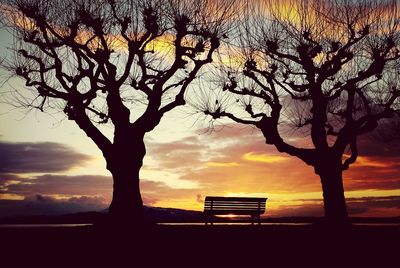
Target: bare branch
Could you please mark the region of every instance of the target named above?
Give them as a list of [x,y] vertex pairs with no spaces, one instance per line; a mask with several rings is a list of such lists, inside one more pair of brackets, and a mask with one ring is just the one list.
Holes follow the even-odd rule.
[[347,170],[350,166],[352,164],[356,161],[358,154],[357,144],[355,139],[350,143],[351,155],[351,156],[345,160],[342,166],[342,170]]

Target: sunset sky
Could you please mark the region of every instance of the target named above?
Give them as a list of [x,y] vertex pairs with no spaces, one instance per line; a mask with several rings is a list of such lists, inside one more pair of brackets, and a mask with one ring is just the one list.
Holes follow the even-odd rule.
[[[144,203],[149,206],[188,209],[202,211],[204,204],[204,199],[207,195],[268,197],[266,217],[297,216],[323,216],[321,184],[312,167],[293,157],[280,153],[272,146],[266,144],[259,130],[225,121],[210,125],[209,119],[197,114],[188,107],[182,107],[166,115],[157,128],[146,136],[147,153],[141,173],[141,189]],[[24,91],[22,83],[14,79],[6,81],[9,74],[0,69],[0,217],[48,213],[61,213],[103,209],[109,206],[112,192],[112,178],[106,169],[103,157],[92,141],[72,121],[68,121],[62,111],[46,113],[17,109],[10,104],[10,91]],[[344,186],[350,216],[374,216],[385,217],[400,216],[400,141],[385,143],[366,135],[359,140],[360,155],[356,163],[344,172]],[[284,133],[292,144],[307,146],[308,141],[298,132],[287,129]],[[3,30],[0,34],[0,56],[7,52],[6,48],[11,42],[10,36]],[[112,127],[103,125],[102,131],[112,138]]]

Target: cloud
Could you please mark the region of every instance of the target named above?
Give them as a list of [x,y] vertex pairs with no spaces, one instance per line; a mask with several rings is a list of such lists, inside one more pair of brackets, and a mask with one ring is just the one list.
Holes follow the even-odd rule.
[[211,167],[234,167],[239,166],[239,163],[235,162],[207,162],[207,165]]
[[370,157],[396,158],[400,158],[400,140],[394,140],[389,142],[385,142],[377,138],[372,134],[370,135],[364,135],[358,138],[357,142],[359,150],[359,154],[363,156]]
[[103,198],[98,196],[91,196],[71,197],[73,198],[59,200],[50,196],[40,195],[28,196],[23,200],[0,200],[0,218],[20,216],[41,215],[57,215],[89,211],[99,211],[105,209],[108,205],[105,203]]
[[13,182],[5,186],[3,184],[3,193],[20,195],[25,197],[33,194],[50,195],[94,195],[103,194],[107,197],[111,195],[112,187],[112,178],[107,176],[85,175],[76,176],[58,175],[53,175],[47,174],[31,178],[27,177],[22,177],[14,178]]
[[142,180],[140,183],[141,191],[143,199],[152,200],[157,202],[165,200],[176,199],[196,199],[196,194],[199,189],[178,189],[172,188],[162,182],[150,181],[146,180]]
[[91,158],[90,156],[79,153],[67,146],[59,143],[46,142],[40,143],[13,143],[0,141],[0,173],[13,173],[56,172],[67,171],[73,167],[85,165]]
[[366,217],[364,216],[374,217],[400,216],[400,196],[390,196],[386,197],[373,197],[351,198],[347,199],[347,203],[349,215],[356,217]]
[[[197,196],[236,194],[250,194],[259,193],[267,196],[278,193],[286,195],[288,201],[284,207],[282,203],[273,209],[274,213],[281,216],[286,215],[323,216],[323,201],[294,204],[292,200],[296,194],[311,193],[322,193],[320,178],[314,173],[314,169],[295,157],[283,153],[279,153],[274,146],[267,145],[261,134],[253,128],[230,125],[202,135],[194,135],[187,138],[166,144],[156,143],[151,144],[148,157],[155,160],[152,167],[154,169],[173,172],[179,175],[179,180],[195,182],[198,188],[172,191],[166,188],[147,193],[147,197],[158,198],[157,205],[196,209],[202,210],[202,204],[198,202]],[[368,139],[362,139],[360,145],[366,147],[367,154],[361,154],[360,161],[344,173],[344,183],[346,191],[367,190],[395,190],[400,189],[400,163],[397,159],[399,152],[384,152],[393,148],[388,148],[382,151],[379,146],[374,150],[375,145],[367,145]],[[361,215],[378,215],[377,208],[373,209],[365,207],[357,209],[357,203],[351,203],[349,209],[351,213]],[[294,133],[289,139],[298,146],[308,146],[298,134]],[[387,215],[392,215],[397,211],[392,211]],[[382,210],[389,212],[388,208]],[[196,202],[188,202],[192,199]],[[359,152],[363,152],[361,147]]]
[[[31,198],[31,196],[44,196],[58,199],[63,198],[71,198],[71,200],[75,200],[74,198],[82,196],[101,196],[106,203],[110,203],[112,198],[112,185],[113,181],[110,176],[90,175],[80,175],[76,176],[58,175],[47,174],[34,177],[25,177],[13,175],[7,176],[0,175],[0,194],[4,196],[16,196],[20,198]],[[143,200],[146,205],[156,205],[160,200],[183,199],[195,199],[196,189],[174,189],[162,182],[158,182],[146,180],[141,180],[140,184]],[[81,203],[84,199],[80,199]]]
[[[141,182],[142,199],[146,205],[202,210],[204,202],[201,201],[205,196],[212,195],[260,194],[270,197],[276,194],[285,195],[286,201],[280,203],[271,199],[267,215],[286,216],[302,216],[323,215],[323,205],[321,200],[303,201],[293,201],[296,195],[310,193],[321,193],[320,179],[314,172],[313,168],[294,157],[279,153],[273,146],[267,145],[257,130],[239,127],[226,127],[214,132],[202,135],[193,135],[177,141],[168,143],[149,142],[148,147],[148,154],[145,159],[145,167]],[[41,196],[68,199],[83,196],[101,196],[108,205],[112,196],[112,180],[111,176],[43,174],[32,177],[22,173],[0,173],[0,194],[4,198],[16,197],[29,199],[37,194]],[[398,153],[379,151],[374,155],[374,145],[366,148],[367,154],[361,154],[360,162],[344,172],[345,191],[372,190],[400,190],[400,163]],[[349,212],[354,215],[398,215],[398,208],[379,205],[371,200],[367,200],[363,203],[349,200]],[[70,164],[65,166],[75,166],[82,162],[66,157]],[[192,187],[179,187],[180,183],[192,182]],[[168,179],[172,173],[175,184],[170,183]],[[67,152],[78,154],[70,148]],[[166,182],[156,181],[165,177]],[[45,147],[60,148],[56,146],[43,146]],[[162,172],[165,176],[158,177]],[[145,170],[156,171],[152,173]]]
[[[153,141],[150,145],[151,151],[152,153],[156,154],[167,155],[172,152],[177,151],[177,152],[194,151],[201,150],[205,148],[205,146],[201,144],[201,140],[196,136],[189,136],[177,142],[169,143],[157,143]],[[170,145],[172,144],[173,146]]]
[[344,172],[343,176],[344,180],[345,190],[349,191],[358,190],[365,190],[369,189],[374,190],[400,190],[400,164],[393,164],[393,165],[386,167],[366,166],[356,165],[352,167],[348,170]]
[[[392,166],[393,164],[393,163],[382,161],[378,161],[374,159],[372,159],[368,157],[363,156],[359,156],[358,155],[357,160],[353,165],[353,167],[356,166],[360,167],[361,166],[365,166],[381,168],[388,168]],[[346,159],[347,158],[350,156],[346,155]]]
[[[192,166],[196,166],[205,158],[207,158],[207,153],[213,153],[210,147],[196,136],[191,136],[175,142],[164,143],[160,143],[152,142],[148,145],[148,153],[146,157],[150,158],[156,162],[156,163],[153,167],[165,169],[174,170],[180,169],[186,165],[189,160],[192,164]],[[147,164],[148,167],[152,165]]]
[[243,158],[244,160],[258,162],[270,164],[279,163],[288,160],[288,158],[283,156],[274,155],[264,154],[258,154],[253,152],[250,152],[245,154],[244,153]]
[[[385,197],[371,197],[351,198],[347,198],[346,201],[348,213],[350,217],[377,217],[400,216],[400,196],[389,196]],[[322,199],[295,199],[286,201],[281,205],[273,206],[273,209],[268,209],[269,205],[267,201],[267,212],[264,216],[271,217],[282,217],[305,216],[309,216],[320,217],[324,215],[323,204]]]
[[154,143],[150,144],[147,159],[151,159],[151,168],[153,169],[173,172],[178,175],[181,180],[195,182],[198,187],[197,193],[201,192],[204,196],[212,194],[219,195],[229,192],[243,192],[250,193],[257,192],[290,191],[317,191],[321,190],[319,179],[314,173],[312,168],[308,166],[298,159],[278,152],[273,146],[267,145],[259,131],[252,128],[235,125],[230,125],[207,134],[191,136],[187,138],[166,144]]
[[[18,188],[8,186],[8,193],[15,193],[25,196],[24,200],[0,200],[0,217],[33,214],[59,214],[100,209],[108,206],[111,199],[111,178],[99,176],[56,176],[44,175],[36,179],[20,178],[13,177],[13,182],[20,181]],[[155,206],[202,210],[204,205],[204,197],[208,195],[225,195],[227,190],[235,190],[228,181],[215,181],[211,186],[195,189],[174,189],[162,182],[142,180],[141,185],[142,198],[146,205]],[[240,184],[238,189],[245,189],[244,192],[251,193],[257,188],[261,193],[265,192],[270,198],[267,203],[267,211],[265,216],[270,217],[313,216],[323,216],[323,206],[322,199],[292,199],[297,196],[293,194],[278,199],[268,195],[268,191],[263,191],[269,187],[252,181]],[[347,198],[348,209],[350,216],[395,216],[400,215],[400,196],[391,196],[387,197]],[[246,183],[252,184],[246,192]],[[54,189],[57,185],[61,189]],[[50,183],[51,187],[46,187]],[[32,183],[23,183],[28,181]]]
[[378,189],[389,190],[400,189],[400,141],[384,142],[380,141],[367,136],[363,136],[358,139],[359,154],[360,154],[355,163],[350,166],[350,169],[344,172],[344,181],[346,190],[373,189]]
[[18,180],[21,178],[17,175],[13,174],[1,174],[0,172],[0,190],[2,185],[5,185],[13,181]]

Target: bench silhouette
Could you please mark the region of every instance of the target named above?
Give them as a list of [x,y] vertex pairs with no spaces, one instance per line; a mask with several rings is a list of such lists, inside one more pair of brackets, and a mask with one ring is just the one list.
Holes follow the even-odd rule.
[[227,215],[231,214],[238,215],[247,215],[251,216],[251,222],[253,226],[256,219],[259,225],[261,224],[260,217],[265,211],[265,205],[267,198],[238,197],[227,197],[207,196],[205,199],[204,208],[205,222],[206,226],[210,221],[211,226],[213,223],[213,215]]

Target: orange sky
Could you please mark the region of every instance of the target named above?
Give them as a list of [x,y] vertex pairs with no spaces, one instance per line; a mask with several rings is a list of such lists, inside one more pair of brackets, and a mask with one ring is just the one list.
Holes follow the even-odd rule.
[[[218,126],[211,132],[206,132],[204,128],[188,128],[186,132],[169,136],[165,134],[169,127],[172,134],[189,120],[179,116],[173,120],[167,117],[156,130],[146,137],[147,153],[141,173],[141,187],[145,204],[153,206],[202,210],[204,197],[208,195],[241,196],[268,196],[266,217],[288,216],[323,215],[321,185],[312,168],[297,159],[278,152],[271,146],[265,144],[261,135],[256,129],[230,124]],[[91,146],[91,141],[80,133],[79,129],[69,127],[70,140],[63,142],[53,138],[61,131],[65,131],[67,127],[64,123],[52,129],[48,129],[48,122],[36,123],[52,143],[41,142],[29,143],[14,140],[12,144],[5,139],[8,135],[1,127],[2,139],[0,145],[2,153],[0,175],[0,194],[2,199],[21,199],[38,201],[38,196],[52,200],[74,202],[101,207],[107,207],[111,197],[112,180],[105,168],[104,162],[95,148],[88,150],[84,146]],[[360,160],[343,175],[350,216],[400,216],[400,154],[400,143],[383,144],[364,139],[360,143]],[[293,135],[291,139],[293,143],[304,144],[304,139]],[[24,127],[23,119],[19,124],[11,127]],[[4,120],[4,114],[0,119]]]

